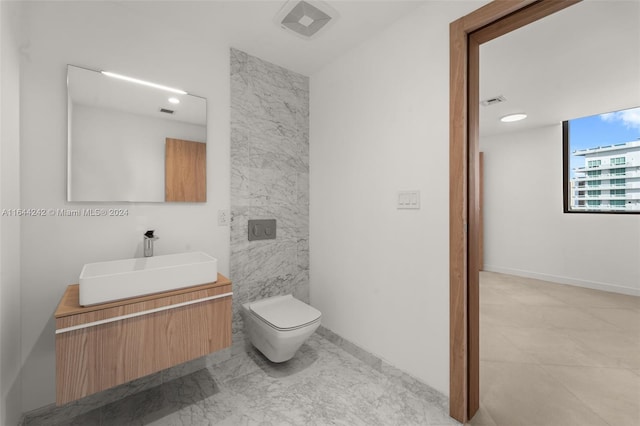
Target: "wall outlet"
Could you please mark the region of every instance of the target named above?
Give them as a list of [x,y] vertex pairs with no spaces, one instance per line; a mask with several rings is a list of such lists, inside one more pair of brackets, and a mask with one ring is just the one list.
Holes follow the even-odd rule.
[[230,214],[229,210],[225,209],[218,211],[218,226],[229,226],[230,222]]

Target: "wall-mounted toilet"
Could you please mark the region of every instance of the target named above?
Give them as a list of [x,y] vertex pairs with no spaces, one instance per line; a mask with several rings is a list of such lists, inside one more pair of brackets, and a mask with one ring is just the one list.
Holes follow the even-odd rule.
[[291,359],[302,345],[315,331],[320,326],[321,312],[307,304],[289,295],[272,297],[244,304],[242,310],[246,334],[253,345],[272,362],[279,363]]

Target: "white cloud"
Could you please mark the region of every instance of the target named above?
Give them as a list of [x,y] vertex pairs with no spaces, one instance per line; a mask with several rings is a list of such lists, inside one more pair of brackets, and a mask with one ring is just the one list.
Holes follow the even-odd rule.
[[600,117],[603,121],[607,122],[611,122],[620,121],[626,127],[632,129],[636,129],[640,130],[640,107],[631,109],[616,112],[601,114]]
[[625,126],[632,128],[640,129],[640,108],[636,108],[634,109],[626,110],[619,113],[623,122],[624,122]]
[[600,118],[604,121],[606,122],[610,122],[615,120],[615,114],[617,113],[603,113],[605,114],[600,114]]

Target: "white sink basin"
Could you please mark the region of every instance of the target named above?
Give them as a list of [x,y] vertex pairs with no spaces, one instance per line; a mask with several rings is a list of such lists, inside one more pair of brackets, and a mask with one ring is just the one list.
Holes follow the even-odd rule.
[[79,280],[79,291],[80,305],[85,306],[161,292],[202,284],[211,283],[217,281],[217,259],[202,252],[191,252],[142,258],[136,258],[113,261],[92,263],[84,265]]

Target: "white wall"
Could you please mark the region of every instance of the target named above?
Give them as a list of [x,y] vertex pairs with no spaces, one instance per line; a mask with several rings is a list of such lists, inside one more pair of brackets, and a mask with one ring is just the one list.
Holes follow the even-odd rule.
[[485,164],[485,243],[484,247],[485,270],[525,276],[563,283],[629,294],[640,295],[640,216],[608,214],[563,214],[562,186],[562,128],[558,125],[519,132],[482,138],[481,143]]
[[[20,217],[0,215],[0,425],[16,425],[21,415],[21,385],[20,374],[21,368],[20,345],[21,338],[20,331]],[[20,107],[19,90],[20,79],[19,72],[19,54],[14,25],[17,21],[19,10],[12,3],[0,2],[0,171],[0,212],[4,209],[16,209],[20,207],[20,176],[19,111]]]
[[73,135],[71,145],[71,201],[124,201],[128,200],[156,202],[165,200],[165,138],[173,138],[206,143],[206,126],[189,123],[134,114],[127,112],[73,103],[70,127]]
[[[482,5],[478,2],[429,2],[410,16],[395,23],[388,30],[358,47],[311,76],[310,105],[310,203],[311,303],[322,311],[324,326],[448,395],[449,371],[448,173],[449,23]],[[422,208],[418,210],[397,210],[396,201],[398,190],[420,190]]]
[[128,217],[41,217],[23,218],[22,225],[22,302],[23,410],[28,411],[53,402],[55,394],[54,322],[53,314],[66,286],[77,282],[82,265],[87,263],[142,255],[142,234],[148,228],[156,229],[160,239],[155,245],[156,255],[192,250],[202,250],[218,258],[220,272],[229,275],[229,228],[217,226],[217,210],[229,208],[229,46],[224,37],[200,38],[196,31],[185,31],[190,22],[181,21],[172,27],[153,17],[154,7],[181,10],[197,5],[151,4],[144,8],[132,8],[125,2],[23,2],[25,20],[22,25],[25,45],[21,71],[22,129],[21,175],[22,205],[26,208],[73,208],[96,207],[90,204],[66,203],[67,133],[66,64],[110,70],[183,89],[208,99],[207,204],[151,204],[137,203],[107,204],[130,209]]

